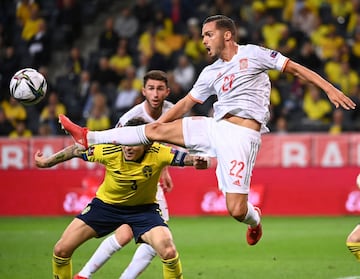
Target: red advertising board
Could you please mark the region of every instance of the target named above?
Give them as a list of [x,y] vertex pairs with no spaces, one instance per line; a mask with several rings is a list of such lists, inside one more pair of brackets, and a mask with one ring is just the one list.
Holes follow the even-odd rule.
[[[323,134],[302,134],[289,136],[265,135],[252,178],[251,192],[249,198],[253,204],[260,206],[264,215],[340,215],[360,213],[360,193],[355,184],[355,178],[359,172],[360,158],[359,134],[344,135],[335,137]],[[86,163],[80,159],[72,160],[51,169],[37,169],[34,164],[33,156],[38,149],[47,154],[51,154],[72,143],[70,137],[58,137],[56,138],[35,138],[28,140],[18,140],[0,139],[0,176],[2,195],[2,202],[0,206],[0,215],[51,215],[74,214],[80,211],[95,194],[97,186],[101,183],[104,170],[102,166],[94,163]],[[196,170],[190,167],[180,168],[172,167],[170,170],[175,186],[172,192],[166,194],[169,203],[170,215],[190,215],[227,214],[225,199],[218,189],[215,173],[216,162],[211,169],[205,170]]]

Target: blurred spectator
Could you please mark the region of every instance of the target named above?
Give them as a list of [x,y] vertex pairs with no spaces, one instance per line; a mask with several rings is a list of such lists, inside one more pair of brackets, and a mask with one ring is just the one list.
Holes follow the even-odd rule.
[[28,50],[30,55],[32,59],[31,64],[33,68],[37,69],[41,66],[50,64],[51,58],[51,39],[49,34],[47,30],[47,23],[44,21],[40,21],[37,33],[29,40],[28,45]]
[[130,41],[130,45],[136,45],[136,40],[135,40],[139,27],[139,22],[137,18],[133,15],[133,12],[130,6],[125,6],[124,8],[123,6],[117,16],[115,16],[114,28],[117,34],[122,38],[128,39]]
[[144,75],[148,72],[149,66],[149,58],[145,53],[141,52],[139,52],[137,61],[136,70],[136,75],[138,79],[143,80]]
[[89,116],[91,112],[91,109],[93,105],[94,97],[97,94],[103,94],[101,91],[99,82],[94,80],[93,82],[92,80],[89,88],[89,92],[86,98],[85,105],[84,103],[82,114],[83,119],[87,119]]
[[178,60],[177,58],[177,63],[173,71],[175,81],[181,86],[184,91],[189,91],[191,88],[196,77],[195,75],[196,73],[194,65],[190,62],[189,58],[185,55],[179,55]]
[[124,78],[130,81],[132,85],[133,88],[139,92],[141,92],[143,84],[143,80],[138,78],[136,74],[136,67],[132,65],[128,67],[125,72],[125,76]]
[[53,134],[51,126],[48,121],[43,121],[39,123],[38,128],[37,135],[40,136],[51,136],[55,135]]
[[53,92],[49,92],[49,96],[47,105],[44,108],[41,112],[40,117],[40,123],[45,122],[46,122],[50,125],[51,129],[51,134],[56,135],[62,134],[61,128],[58,122],[58,116],[61,114],[66,114],[66,108],[63,103],[60,102],[56,91],[51,91]]
[[186,39],[184,47],[184,52],[191,60],[195,65],[195,66],[199,64],[203,60],[206,55],[207,57],[207,51],[202,41],[201,30],[198,19],[194,18],[190,18],[187,23],[188,31],[187,39]]
[[7,118],[3,108],[0,105],[0,136],[8,136],[13,129],[14,127],[11,123]]
[[274,16],[274,15],[267,13],[266,16],[266,21],[264,25],[262,26],[261,30],[261,34],[264,40],[264,45],[269,48],[273,49],[277,49],[279,46],[279,42],[280,42],[283,31],[286,27],[285,23],[278,22]]
[[229,17],[235,19],[237,15],[234,14],[234,9],[232,1],[228,0],[214,0],[211,6],[208,7],[208,11],[209,15],[216,14],[221,14]]
[[310,40],[304,40],[302,44],[299,49],[298,56],[294,58],[294,60],[303,65],[320,74],[323,70],[323,63],[321,59],[319,58],[317,54],[314,46],[311,42]]
[[118,77],[123,77],[125,73],[126,68],[133,64],[133,60],[131,56],[129,54],[127,50],[126,46],[120,45],[117,49],[116,53],[110,57],[109,64],[111,69],[117,73]]
[[340,134],[343,132],[350,131],[351,129],[349,122],[345,121],[344,113],[343,109],[339,108],[334,110],[332,116],[332,120],[329,126],[329,133],[334,135],[339,134]]
[[349,63],[346,61],[342,61],[340,65],[340,70],[339,75],[335,77],[334,83],[338,85],[339,89],[347,95],[348,95],[352,88],[357,87],[359,84],[359,76],[357,72],[355,70],[351,69]]
[[17,138],[30,138],[32,137],[32,133],[31,130],[28,129],[26,125],[26,121],[24,120],[17,119],[15,123],[15,128],[11,133],[10,131],[9,137],[14,139]]
[[119,36],[117,32],[115,31],[114,26],[114,21],[113,17],[107,17],[105,20],[104,27],[99,36],[98,43],[98,49],[100,52],[100,54],[109,57],[115,53],[117,49],[119,41]]
[[0,101],[1,101],[6,97],[4,96],[8,96],[9,88],[10,81],[12,76],[19,70],[21,64],[20,61],[19,57],[15,52],[15,48],[12,46],[7,46],[3,54],[0,51]]
[[64,46],[68,47],[72,47],[75,40],[81,35],[82,31],[82,11],[77,0],[57,0],[58,6],[58,12],[56,22],[57,26],[56,31],[62,33]]
[[168,77],[168,82],[170,90],[170,93],[166,99],[174,104],[176,103],[185,96],[188,92],[183,90],[180,84],[176,82],[174,76],[173,72],[169,72],[167,73]]
[[27,20],[30,19],[32,11],[32,10],[37,9],[39,9],[39,7],[35,0],[21,0],[19,1],[18,2],[16,8],[16,16],[17,22],[19,26],[24,27]]
[[70,50],[68,58],[67,57],[66,63],[67,73],[70,80],[78,80],[82,71],[84,68],[85,60],[83,56],[82,57],[81,52],[79,48],[75,46],[73,46]]
[[107,106],[107,102],[106,98],[103,94],[99,93],[94,96],[91,111],[89,116],[86,120],[86,127],[92,130],[98,131],[103,130],[109,129],[111,126],[111,121],[109,115],[109,109]]
[[281,116],[277,118],[275,126],[274,132],[278,134],[287,134],[288,132],[288,124],[287,119],[283,116]]
[[6,117],[12,124],[15,128],[16,121],[19,120],[27,120],[27,114],[26,110],[22,104],[17,101],[17,100],[10,96],[9,99],[6,99],[2,102],[2,106],[4,110]]
[[40,24],[42,24],[44,20],[40,15],[39,7],[37,6],[31,6],[30,11],[30,18],[26,20],[22,30],[22,34],[21,36],[23,40],[27,42],[34,36],[35,36],[39,29]]
[[309,129],[315,131],[319,131],[323,130],[325,126],[330,122],[330,118],[332,111],[332,107],[328,99],[323,98],[322,95],[321,89],[309,83],[306,87],[303,104],[303,109],[305,113],[305,117],[303,120],[303,124]]
[[193,16],[194,7],[192,2],[188,0],[164,0],[161,8],[164,13],[165,16],[170,19],[174,26],[174,33],[181,34],[185,34],[187,29],[186,27],[186,23],[189,18]]
[[133,87],[133,81],[130,79],[125,79],[121,81],[117,90],[117,94],[115,102],[113,108],[113,116],[112,121],[114,125],[111,126],[115,125],[119,117],[135,105],[140,102],[141,98],[141,95],[139,91]]
[[345,42],[344,38],[339,35],[337,31],[335,26],[332,24],[328,26],[327,25],[327,29],[324,33],[324,35],[319,37],[319,40],[314,42],[319,48],[320,54],[320,58],[325,61],[334,57],[338,51],[343,45]]
[[290,31],[289,27],[288,26],[284,24],[284,25],[281,31],[281,36],[278,43],[278,48],[276,49],[284,55],[292,59],[296,57],[298,49],[297,40],[294,35]]
[[319,24],[319,20],[320,20],[314,9],[311,9],[310,5],[305,1],[294,1],[296,2],[294,6],[292,12],[292,16],[288,17],[287,19],[289,23],[290,21],[293,29],[301,33],[304,39],[309,38],[313,32],[318,26]]
[[98,82],[102,87],[107,86],[110,84],[116,86],[119,82],[121,80],[122,76],[118,76],[118,74],[110,67],[110,63],[109,59],[105,56],[103,56],[98,60],[98,64],[95,68],[95,69],[91,75],[91,79]]
[[139,26],[137,34],[138,36],[144,32],[146,28],[146,26],[152,22],[152,16],[154,12],[153,1],[149,0],[136,0],[136,1],[133,7],[133,14],[137,19],[139,23]]
[[[360,23],[359,25],[356,29],[352,37],[350,49],[350,53],[349,62],[352,68],[360,72]],[[360,13],[359,15],[359,24],[360,22]]]
[[266,22],[266,7],[263,2],[259,0],[254,1],[245,1],[245,4],[240,7],[240,18],[244,21],[248,23],[248,27],[247,31],[249,34],[249,41],[253,43],[259,43],[263,41],[261,31],[263,26]]

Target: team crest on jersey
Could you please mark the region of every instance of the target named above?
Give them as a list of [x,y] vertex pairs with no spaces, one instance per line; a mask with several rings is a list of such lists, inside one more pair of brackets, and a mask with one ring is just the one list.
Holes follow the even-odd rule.
[[243,58],[242,60],[241,58],[239,62],[240,66],[240,70],[243,70],[248,68],[248,60],[247,58]]
[[278,52],[276,51],[271,51],[270,56],[271,58],[275,58],[277,56]]
[[142,171],[144,176],[147,178],[151,177],[153,171],[151,166],[144,166],[143,170]]
[[81,213],[81,215],[84,215],[90,211],[91,207],[89,204],[88,206],[83,209]]
[[94,155],[94,151],[95,147],[94,146],[90,146],[88,149],[88,156],[93,156]]

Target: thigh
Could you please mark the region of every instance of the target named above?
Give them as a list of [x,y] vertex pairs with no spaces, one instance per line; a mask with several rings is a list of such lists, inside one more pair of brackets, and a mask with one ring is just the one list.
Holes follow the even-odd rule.
[[168,248],[172,248],[175,249],[175,247],[170,229],[167,227],[161,226],[157,226],[148,231],[141,236],[142,239],[147,243],[153,247],[155,251],[159,254],[162,259],[168,250]]
[[115,232],[115,236],[117,241],[121,246],[125,246],[126,244],[130,242],[133,237],[133,234],[131,228],[128,224],[123,224],[125,225],[121,225]]
[[204,156],[216,157],[216,153],[214,148],[214,144],[212,140],[213,136],[214,123],[215,121],[213,118],[196,116],[194,117],[187,117],[183,118],[183,127],[184,143],[186,148],[193,154],[206,155]]
[[70,257],[75,249],[87,240],[96,236],[96,232],[89,226],[81,220],[76,217],[68,226],[63,233],[61,237],[57,243],[55,247],[55,253],[58,254],[56,251],[61,251],[61,256],[66,257]]
[[251,177],[257,155],[261,142],[260,133],[253,130],[236,125],[223,120],[217,123],[213,137],[215,142],[218,162],[216,169],[216,173],[218,180],[220,190],[225,193],[231,193],[248,194],[249,190]]
[[166,123],[162,123],[154,122],[146,125],[145,128],[145,133],[148,139],[152,141],[156,141],[168,143],[173,144],[184,147],[184,140],[182,124],[182,119],[179,119],[174,121]]

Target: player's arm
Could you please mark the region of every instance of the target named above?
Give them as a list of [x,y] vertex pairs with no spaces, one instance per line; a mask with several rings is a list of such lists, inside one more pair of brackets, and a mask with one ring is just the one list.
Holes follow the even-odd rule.
[[170,192],[172,190],[173,186],[173,182],[169,172],[168,167],[164,167],[161,174],[161,186],[165,192]]
[[194,105],[198,103],[197,102],[191,98],[189,94],[177,102],[174,106],[161,116],[161,117],[156,121],[161,123],[170,122],[174,120],[178,119],[182,117],[188,112],[189,112]]
[[38,150],[35,154],[35,162],[37,167],[42,168],[49,168],[57,164],[71,159],[77,157],[81,157],[81,155],[84,150],[84,148],[77,145],[73,145],[67,147],[48,157],[47,158],[43,156],[42,152]]
[[303,80],[314,84],[323,90],[327,95],[329,99],[335,106],[337,108],[340,106],[348,110],[355,108],[355,103],[342,92],[335,87],[330,83],[323,78],[318,74],[311,70],[291,60],[289,60],[286,65],[284,69],[284,73],[290,73],[295,76]]
[[191,155],[185,151],[179,150],[174,150],[173,148],[174,156],[173,160],[171,163],[172,166],[193,166],[197,169],[207,169],[210,165],[210,158],[208,157],[195,155]]

